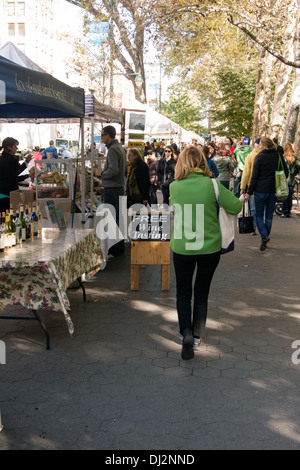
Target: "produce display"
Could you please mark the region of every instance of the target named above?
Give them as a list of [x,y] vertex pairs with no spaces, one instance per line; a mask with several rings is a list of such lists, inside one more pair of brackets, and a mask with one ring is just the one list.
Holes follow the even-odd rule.
[[68,177],[64,175],[59,173],[59,171],[55,170],[51,172],[44,172],[40,173],[37,177],[37,184],[36,188],[37,192],[37,198],[42,199],[46,198],[50,199],[59,198],[70,198]]
[[40,179],[43,183],[52,184],[62,184],[67,181],[67,178],[56,171],[52,171],[54,172],[43,174],[42,173],[39,177]]

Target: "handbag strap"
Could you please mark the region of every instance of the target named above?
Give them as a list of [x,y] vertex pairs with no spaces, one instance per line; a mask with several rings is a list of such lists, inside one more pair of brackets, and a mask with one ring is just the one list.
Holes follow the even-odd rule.
[[283,165],[281,157],[279,151],[278,154],[278,170],[276,171],[280,171],[280,165],[283,171]]
[[215,179],[213,178],[211,178],[211,180],[213,184],[216,198],[217,202],[218,204],[219,202],[219,190],[218,185]]

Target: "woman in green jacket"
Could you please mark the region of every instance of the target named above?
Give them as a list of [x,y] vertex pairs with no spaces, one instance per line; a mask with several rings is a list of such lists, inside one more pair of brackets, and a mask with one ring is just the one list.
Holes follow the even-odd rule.
[[[176,279],[177,308],[180,332],[183,337],[181,355],[183,359],[191,359],[194,355],[194,350],[200,346],[201,339],[205,334],[205,329],[207,314],[208,295],[213,276],[220,259],[221,243],[221,235],[218,218],[216,199],[210,171],[203,153],[201,149],[194,147],[188,147],[183,150],[178,159],[175,171],[175,180],[170,186],[170,201],[175,209],[174,226],[170,243],[173,253],[173,257]],[[242,202],[217,181],[219,189],[219,202],[230,214],[238,214],[242,208]],[[193,276],[197,266],[197,272],[193,286]],[[194,303],[192,312],[192,298],[194,292]]]

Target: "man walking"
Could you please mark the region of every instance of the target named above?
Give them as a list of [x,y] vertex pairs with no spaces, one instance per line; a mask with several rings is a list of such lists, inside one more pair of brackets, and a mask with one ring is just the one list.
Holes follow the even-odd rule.
[[[102,143],[104,143],[108,149],[105,167],[101,174],[102,181],[102,185],[104,189],[104,204],[109,204],[114,207],[116,215],[116,222],[119,226],[119,197],[124,195],[126,163],[126,153],[116,138],[116,130],[113,126],[109,125],[104,127],[101,134]],[[117,257],[125,251],[124,240],[121,240],[109,248],[109,253],[110,257]]]

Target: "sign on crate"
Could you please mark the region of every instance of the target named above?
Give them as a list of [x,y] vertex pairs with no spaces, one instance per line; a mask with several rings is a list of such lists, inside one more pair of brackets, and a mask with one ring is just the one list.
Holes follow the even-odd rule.
[[133,241],[170,241],[170,212],[149,212],[147,213],[135,213],[132,217],[131,221],[128,228],[128,234],[129,238]]

